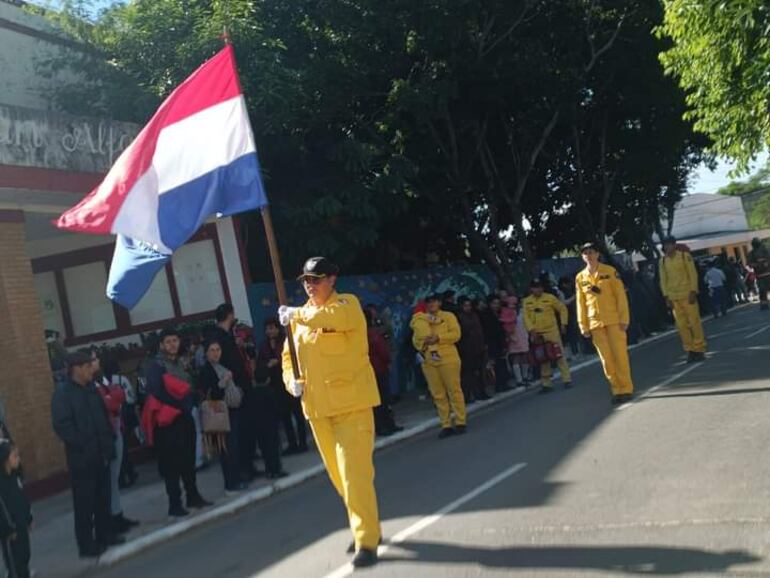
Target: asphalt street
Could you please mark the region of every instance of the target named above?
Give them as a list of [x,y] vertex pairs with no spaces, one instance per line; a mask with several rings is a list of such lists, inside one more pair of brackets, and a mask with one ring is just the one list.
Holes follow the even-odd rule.
[[[706,575],[770,577],[770,418],[770,316],[752,305],[706,325],[710,349],[706,362],[688,366],[676,335],[635,348],[630,359],[638,396],[633,403],[612,409],[608,386],[597,364],[574,374],[575,389],[546,396],[527,394],[471,416],[468,435],[439,441],[433,431],[376,454],[377,484],[385,541],[379,566],[355,574],[376,577]],[[254,576],[338,578],[352,574],[345,549],[350,537],[342,504],[326,478],[318,478],[234,515],[144,552],[113,567],[90,573],[107,578],[127,578],[163,576],[250,578]]]

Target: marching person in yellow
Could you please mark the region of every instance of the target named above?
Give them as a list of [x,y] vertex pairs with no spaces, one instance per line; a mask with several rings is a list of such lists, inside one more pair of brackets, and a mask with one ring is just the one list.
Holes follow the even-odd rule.
[[705,357],[706,345],[698,303],[698,276],[693,259],[689,252],[677,250],[676,239],[672,237],[668,237],[662,242],[664,254],[659,263],[660,285],[668,307],[672,310],[678,331],[682,341],[684,349],[688,355],[688,362],[702,361]]
[[295,397],[302,397],[303,410],[311,425],[316,443],[332,483],[345,503],[354,540],[352,564],[356,567],[372,566],[377,562],[377,547],[382,539],[374,481],[373,451],[375,434],[372,408],[380,404],[376,378],[368,356],[367,324],[357,297],[347,294],[339,294],[334,290],[339,268],[323,257],[313,257],[306,262],[300,278],[309,299],[302,308],[279,307],[279,318],[283,326],[290,325],[297,353],[301,378],[295,380],[287,343],[283,353],[283,375],[287,391]]
[[[438,438],[443,439],[456,433],[463,434],[466,430],[466,408],[460,380],[461,370],[460,358],[455,344],[460,340],[461,334],[459,323],[454,314],[441,310],[441,298],[436,294],[425,299],[426,312],[419,312],[414,315],[410,324],[413,331],[413,344],[422,358],[422,369],[438,412],[442,428]],[[450,408],[455,420],[453,430]]]
[[627,345],[627,330],[630,320],[629,307],[624,285],[617,271],[611,266],[599,263],[599,253],[594,243],[586,243],[581,249],[582,257],[587,267],[576,276],[577,313],[579,327],[584,337],[591,337],[601,359],[605,375],[610,383],[613,396],[613,403],[618,404],[626,402],[633,397],[633,389]]
[[[566,333],[568,318],[568,311],[565,305],[554,295],[544,292],[543,283],[535,278],[530,284],[531,294],[522,301],[522,309],[524,316],[524,325],[533,343],[542,341],[556,344],[563,351],[561,336]],[[540,394],[549,393],[553,391],[551,378],[552,374],[551,360],[541,364],[542,388]],[[563,354],[557,362],[565,389],[571,388],[571,378],[569,366]]]

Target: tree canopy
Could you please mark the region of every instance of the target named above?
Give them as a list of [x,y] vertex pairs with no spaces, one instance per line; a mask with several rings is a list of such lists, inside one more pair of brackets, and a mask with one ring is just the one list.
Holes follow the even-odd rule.
[[[136,0],[101,12],[96,21],[84,27],[82,3],[71,4],[59,18],[62,27],[93,49],[69,64],[87,70],[87,81],[56,94],[60,106],[74,112],[98,109],[142,123],[157,102],[203,60],[221,47],[221,32],[226,25],[233,40],[286,265],[293,269],[310,253],[329,253],[349,268],[363,272],[419,264],[430,251],[444,262],[469,258],[487,263],[504,283],[512,281],[515,261],[551,256],[589,239],[647,253],[655,251],[652,237],[686,190],[688,172],[701,160],[705,139],[694,134],[691,124],[684,119],[684,93],[662,71],[657,57],[664,44],[650,32],[664,21],[661,6],[654,0],[630,4],[622,0],[346,0],[263,0],[259,2],[203,0]],[[257,218],[246,221],[252,239],[259,225]],[[265,253],[254,250],[254,266],[258,270]]]
[[711,137],[714,151],[737,161],[739,170],[745,171],[757,154],[770,146],[770,5],[764,0],[745,0],[730,2],[719,0],[664,0],[665,18],[659,29],[660,35],[671,39],[672,45],[660,55],[667,72],[675,76],[687,93],[688,118],[695,120],[695,128]]
[[717,193],[732,196],[740,196],[747,214],[747,219],[750,227],[754,229],[770,228],[770,160],[746,180],[742,181],[735,181],[720,189]]

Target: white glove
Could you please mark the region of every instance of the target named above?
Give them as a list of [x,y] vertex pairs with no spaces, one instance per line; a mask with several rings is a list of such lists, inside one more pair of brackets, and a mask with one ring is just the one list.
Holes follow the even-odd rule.
[[292,396],[296,398],[301,397],[303,392],[304,386],[304,382],[296,380],[292,378],[288,385],[287,389]]
[[285,327],[288,326],[296,315],[298,308],[281,305],[278,310],[279,321],[281,325]]

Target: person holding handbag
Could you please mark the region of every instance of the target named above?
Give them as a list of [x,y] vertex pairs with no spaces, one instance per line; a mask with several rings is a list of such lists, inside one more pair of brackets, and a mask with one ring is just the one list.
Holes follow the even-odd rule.
[[220,362],[222,354],[221,344],[215,339],[202,343],[206,361],[199,373],[199,386],[206,399],[214,401],[223,401],[227,407],[229,419],[229,429],[226,433],[223,445],[220,449],[219,454],[226,493],[241,491],[247,487],[246,483],[242,481],[242,471],[240,463],[239,432],[239,424],[241,417],[242,390],[235,384],[232,372],[223,366]]
[[[548,343],[556,345],[559,351],[563,350],[562,337],[566,332],[568,320],[568,312],[566,307],[554,294],[546,293],[542,280],[534,279],[530,284],[531,294],[523,300],[522,307],[526,329],[530,334],[533,344]],[[550,356],[540,366],[542,382],[542,388],[540,393],[545,394],[553,392],[551,377],[552,373],[551,361]],[[565,389],[571,388],[571,376],[569,366],[564,356],[560,354],[557,358],[557,362]]]

